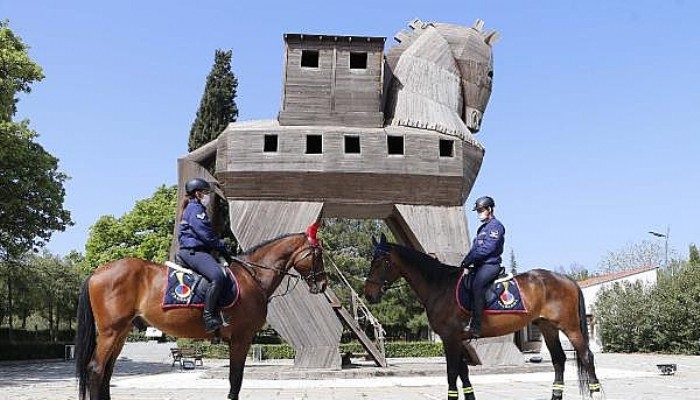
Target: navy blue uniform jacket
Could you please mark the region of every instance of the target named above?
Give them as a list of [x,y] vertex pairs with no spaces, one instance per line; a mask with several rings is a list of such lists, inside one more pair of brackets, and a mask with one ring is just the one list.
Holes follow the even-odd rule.
[[462,266],[466,267],[472,264],[476,267],[486,264],[500,265],[502,261],[501,255],[503,253],[505,230],[504,226],[496,218],[492,218],[485,222],[478,228],[476,236],[473,241],[472,247],[462,262]]
[[226,246],[224,242],[220,240],[212,227],[205,208],[197,199],[191,199],[183,211],[179,228],[179,234],[178,239],[180,249],[195,249],[204,251],[219,250],[225,250]]

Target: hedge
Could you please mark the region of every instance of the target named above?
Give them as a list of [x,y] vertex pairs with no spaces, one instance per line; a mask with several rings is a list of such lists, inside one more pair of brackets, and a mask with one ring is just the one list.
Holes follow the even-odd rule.
[[[385,344],[386,357],[396,358],[415,357],[440,357],[444,355],[441,343],[429,342],[389,342]],[[224,344],[213,345],[209,342],[205,341],[196,341],[188,339],[181,339],[177,341],[179,347],[189,346],[193,346],[198,349],[202,350],[205,358],[228,358],[228,346]],[[261,359],[290,359],[295,357],[295,350],[288,344],[257,344],[261,350]],[[352,352],[356,354],[365,353],[364,349],[359,342],[352,342],[340,344],[339,349],[340,353]],[[249,353],[252,357],[252,349]]]
[[15,343],[0,343],[0,360],[19,360],[42,359],[63,359],[65,356],[65,343],[23,342],[17,342]]

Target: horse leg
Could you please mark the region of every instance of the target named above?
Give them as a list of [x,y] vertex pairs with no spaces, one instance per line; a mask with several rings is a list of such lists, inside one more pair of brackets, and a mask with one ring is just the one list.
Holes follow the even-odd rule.
[[460,363],[459,376],[463,386],[462,391],[464,395],[464,400],[475,400],[474,391],[469,379],[469,375],[467,353],[466,355],[463,351],[460,359]]
[[230,390],[228,395],[228,399],[237,400],[239,399],[239,393],[241,388],[246,358],[253,339],[252,337],[242,340],[231,337],[229,344],[229,353],[230,365],[229,374]]
[[578,331],[572,332],[565,332],[576,351],[578,372],[581,392],[584,393],[586,389],[594,400],[602,397],[601,392],[601,386],[595,372],[594,356],[589,347],[587,338]]
[[461,348],[461,339],[457,336],[443,342],[443,347],[446,357],[448,388],[448,400],[457,400],[459,396],[459,392],[457,388],[457,378],[460,373],[463,356],[463,352]]
[[128,329],[119,339],[115,340],[114,345],[112,349],[111,357],[107,361],[104,370],[102,381],[101,394],[100,399],[104,399],[108,400],[111,399],[110,389],[110,385],[111,379],[116,361],[122,349],[128,335]]
[[96,341],[96,346],[93,358],[88,365],[88,376],[90,400],[110,400],[110,382],[114,364],[122,348],[127,336],[130,325],[130,319],[122,318],[110,326],[101,329]]
[[564,384],[564,373],[566,358],[566,356],[559,338],[559,330],[549,322],[545,320],[539,320],[537,324],[544,338],[547,347],[552,358],[552,362],[555,372],[555,377],[552,389],[552,400],[560,400],[563,398]]

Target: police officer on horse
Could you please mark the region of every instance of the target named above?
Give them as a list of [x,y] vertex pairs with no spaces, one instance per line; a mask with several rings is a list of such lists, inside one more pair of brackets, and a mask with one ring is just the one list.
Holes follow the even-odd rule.
[[178,254],[191,268],[205,277],[210,283],[205,298],[205,305],[203,313],[203,317],[206,333],[213,333],[224,323],[217,312],[217,302],[226,279],[225,271],[210,252],[216,250],[225,254],[227,250],[226,242],[220,239],[212,227],[206,208],[210,201],[211,186],[208,182],[200,178],[196,178],[187,182],[185,186],[186,196],[183,202],[183,209],[178,234],[179,250]]
[[505,236],[505,229],[501,222],[496,219],[494,215],[495,202],[491,197],[485,196],[477,199],[472,211],[476,211],[481,224],[478,229],[471,248],[461,263],[461,268],[469,268],[472,283],[471,287],[473,300],[471,304],[471,318],[468,329],[472,337],[476,338],[481,337],[481,319],[483,310],[485,306],[485,296],[488,286],[496,279],[500,272]]

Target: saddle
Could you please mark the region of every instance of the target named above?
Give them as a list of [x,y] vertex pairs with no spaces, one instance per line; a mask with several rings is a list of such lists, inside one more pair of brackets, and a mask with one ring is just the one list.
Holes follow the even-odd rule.
[[[525,300],[514,277],[511,273],[505,274],[504,268],[501,268],[500,274],[494,281],[486,291],[485,314],[510,313],[527,313],[527,309]],[[456,284],[455,293],[456,301],[463,312],[468,313],[471,309],[471,283],[472,275],[465,272]]]
[[[167,268],[164,271],[166,283],[162,301],[162,308],[166,309],[187,307],[204,308],[206,291],[210,285],[208,280],[191,269],[184,267],[188,265],[180,258],[176,257],[177,263],[168,261],[164,262]],[[233,306],[237,303],[239,296],[239,285],[237,279],[230,269],[222,267],[225,271],[227,278],[218,301],[218,308],[223,309],[229,308]]]

